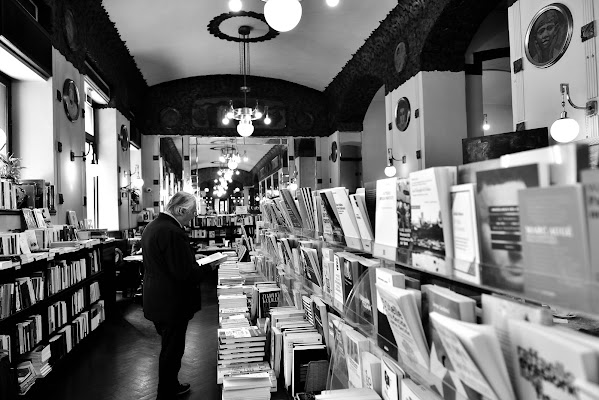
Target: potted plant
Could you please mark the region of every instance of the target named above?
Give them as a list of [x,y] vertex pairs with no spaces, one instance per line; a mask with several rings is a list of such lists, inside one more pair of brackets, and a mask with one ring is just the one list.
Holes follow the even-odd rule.
[[7,154],[0,154],[0,178],[7,179],[15,183],[19,183],[20,175],[22,167],[21,165],[21,158],[15,157],[9,153]]

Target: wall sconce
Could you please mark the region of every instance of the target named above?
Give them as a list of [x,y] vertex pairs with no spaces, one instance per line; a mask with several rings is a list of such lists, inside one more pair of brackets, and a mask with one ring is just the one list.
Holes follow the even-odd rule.
[[86,157],[92,152],[92,157],[91,164],[97,164],[97,158],[94,147],[91,143],[86,143],[86,147],[88,147],[87,152],[82,152],[82,156],[78,156],[72,151],[70,151],[70,160],[75,162],[75,158],[82,158],[83,161],[86,161]]
[[134,175],[136,175],[135,177],[131,179],[131,183],[127,186],[131,186],[131,188],[135,188],[140,189],[142,188],[144,184],[144,180],[141,178],[140,174],[139,165],[136,165],[135,170],[131,172],[124,171],[124,175],[126,179]]
[[584,107],[576,106],[571,100],[569,92],[569,84],[565,83],[560,83],[560,90],[562,97],[562,111],[559,119],[552,124],[550,131],[552,138],[558,142],[565,143],[572,141],[578,136],[580,128],[577,121],[568,117],[565,108],[565,100],[567,99],[568,103],[575,109],[582,109],[586,110],[586,116],[593,116],[597,114],[597,100],[589,100]]
[[484,120],[484,124],[483,122],[482,128],[484,131],[488,131],[490,128],[490,126],[488,122],[487,115],[488,114],[483,114]]
[[388,148],[388,161],[387,166],[384,170],[385,175],[388,177],[392,177],[396,175],[396,169],[393,163],[394,160],[392,152],[392,148]]

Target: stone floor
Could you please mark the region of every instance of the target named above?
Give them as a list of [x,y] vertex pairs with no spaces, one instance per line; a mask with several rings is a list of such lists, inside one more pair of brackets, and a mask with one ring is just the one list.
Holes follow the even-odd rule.
[[[28,394],[27,398],[39,400],[147,400],[156,398],[158,362],[160,341],[152,323],[144,318],[141,306],[130,299],[125,299],[118,302],[117,317],[107,321],[75,349],[44,379],[37,382]],[[191,383],[191,392],[179,398],[183,400],[216,400],[220,398],[220,391],[216,381],[218,309],[216,299],[216,277],[211,277],[203,282],[203,307],[190,322],[187,331],[186,348],[179,377],[181,382]],[[273,394],[273,399],[287,399],[285,395]]]

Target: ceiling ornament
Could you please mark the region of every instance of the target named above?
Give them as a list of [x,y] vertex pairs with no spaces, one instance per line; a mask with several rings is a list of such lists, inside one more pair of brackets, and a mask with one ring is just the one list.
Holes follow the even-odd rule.
[[[220,39],[229,41],[249,43],[255,43],[267,41],[273,39],[279,35],[279,32],[269,26],[263,14],[250,11],[240,11],[220,14],[212,19],[208,25],[208,32]],[[251,26],[254,36],[241,37],[233,32],[227,32],[232,25],[236,27],[242,25]]]
[[[258,100],[256,100],[255,107],[251,108],[247,106],[247,94],[251,90],[247,83],[247,75],[250,74],[250,59],[249,44],[246,40],[241,40],[239,45],[240,53],[240,73],[243,77],[243,85],[240,89],[244,96],[243,107],[234,108],[233,100],[230,100],[230,106],[223,117],[222,120],[223,125],[228,125],[230,120],[234,119],[238,121],[237,130],[240,136],[245,137],[251,136],[254,131],[253,121],[261,119],[264,115],[263,123],[269,125],[271,121],[268,112],[268,107],[264,107],[264,114],[259,108]],[[240,38],[244,39],[248,38],[252,28],[246,25],[241,25],[238,30]]]

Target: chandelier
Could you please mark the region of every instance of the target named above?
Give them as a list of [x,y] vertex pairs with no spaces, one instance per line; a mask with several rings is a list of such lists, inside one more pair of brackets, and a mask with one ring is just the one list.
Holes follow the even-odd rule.
[[249,26],[244,25],[239,27],[238,31],[240,40],[239,44],[240,58],[240,75],[243,75],[243,86],[239,89],[243,92],[244,100],[243,107],[235,108],[231,99],[229,102],[229,106],[222,120],[223,125],[228,125],[231,119],[238,120],[237,131],[241,137],[249,137],[254,131],[254,127],[252,121],[260,119],[264,116],[264,124],[268,125],[271,121],[268,115],[268,107],[264,107],[264,114],[259,109],[257,100],[254,108],[247,107],[247,93],[250,92],[250,88],[247,84],[247,76],[250,72],[249,34],[253,28]]
[[236,170],[243,159],[244,163],[248,161],[247,151],[244,151],[243,158],[240,154],[238,149],[233,146],[229,146],[222,149],[219,158],[219,162],[226,165],[230,170]]

